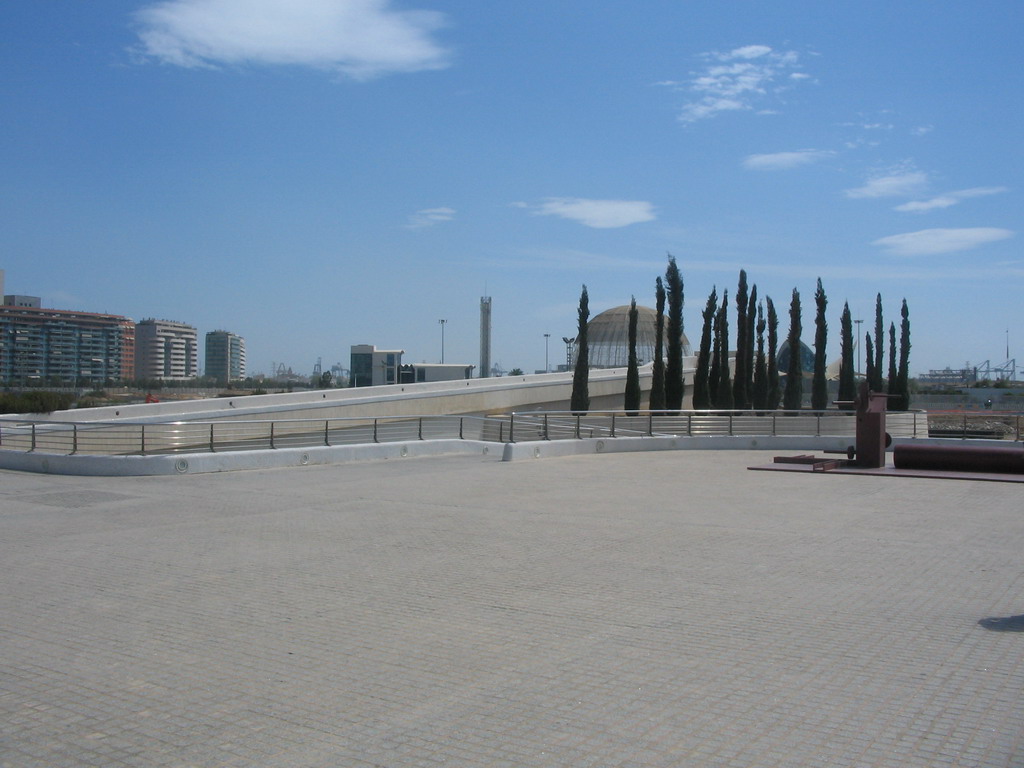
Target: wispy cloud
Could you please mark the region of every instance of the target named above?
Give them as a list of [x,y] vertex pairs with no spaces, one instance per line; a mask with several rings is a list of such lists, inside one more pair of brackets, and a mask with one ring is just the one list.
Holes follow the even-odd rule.
[[411,215],[408,222],[405,226],[411,229],[416,229],[433,226],[439,223],[447,222],[453,220],[456,213],[455,209],[448,207],[439,207],[433,208],[423,209]]
[[391,8],[389,0],[165,0],[144,6],[134,14],[140,43],[136,52],[149,59],[184,67],[257,64],[306,66],[336,72],[360,81],[388,73],[439,69],[448,65],[449,53],[431,37],[445,22],[442,14],[430,11],[401,11]]
[[881,247],[893,255],[910,256],[931,255],[969,250],[988,243],[995,242],[1013,237],[1015,233],[1011,230],[999,228],[980,227],[976,228],[936,228],[884,237],[872,242],[872,244]]
[[905,171],[875,177],[867,181],[863,186],[845,191],[846,196],[853,199],[912,196],[922,191],[928,182],[928,175],[919,171]]
[[708,63],[703,70],[693,73],[690,79],[682,83],[665,82],[693,94],[694,99],[683,106],[679,119],[686,123],[693,123],[729,111],[751,110],[771,93],[784,89],[809,78],[805,73],[797,71],[799,64],[797,53],[792,51],[776,51],[766,45],[748,45],[723,53],[707,53],[702,56]]
[[536,215],[551,215],[577,222],[591,228],[616,228],[649,221],[656,219],[652,203],[646,201],[602,200],[557,197],[547,198],[537,205],[516,202],[515,206],[529,209]]
[[895,207],[895,210],[905,212],[924,212],[951,207],[966,199],[1003,193],[1008,191],[1008,187],[979,187],[949,192],[926,200],[909,202]]
[[743,161],[743,165],[746,169],[767,171],[785,170],[811,164],[835,155],[835,151],[825,150],[804,149],[795,151],[761,154],[753,154],[746,157]]

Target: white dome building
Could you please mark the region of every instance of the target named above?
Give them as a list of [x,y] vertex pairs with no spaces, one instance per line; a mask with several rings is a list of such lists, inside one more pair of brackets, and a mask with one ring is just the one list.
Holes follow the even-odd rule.
[[[628,334],[630,305],[624,305],[609,309],[593,317],[587,324],[589,364],[591,368],[627,367],[629,353]],[[637,338],[636,350],[639,366],[653,361],[656,336],[656,325],[657,315],[654,309],[638,305]],[[692,348],[686,336],[682,333],[681,338],[684,358],[692,355]],[[663,347],[663,355],[667,355],[667,315],[665,319],[666,332]],[[574,363],[577,352],[574,348],[573,359]]]

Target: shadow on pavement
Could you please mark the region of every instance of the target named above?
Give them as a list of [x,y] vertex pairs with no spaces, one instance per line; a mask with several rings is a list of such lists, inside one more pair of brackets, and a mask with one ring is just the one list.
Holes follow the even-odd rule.
[[1024,632],[1024,615],[1016,615],[1018,616],[1000,617],[992,617],[980,619],[977,623],[984,628],[993,631],[1018,632]]

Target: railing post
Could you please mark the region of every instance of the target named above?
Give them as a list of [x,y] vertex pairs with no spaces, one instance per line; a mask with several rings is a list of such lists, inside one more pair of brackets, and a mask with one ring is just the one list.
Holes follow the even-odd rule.
[[580,422],[581,416],[580,414],[576,414],[575,436],[577,439],[581,439],[580,426]]
[[270,424],[270,448],[273,449],[275,448],[275,422],[271,421]]
[[504,423],[503,421],[499,421],[499,443],[504,443],[504,438],[503,429]]
[[687,417],[687,435],[691,437],[693,436],[692,424],[693,414],[688,412]]
[[515,443],[514,432],[514,411],[510,416],[509,420],[510,426],[509,443]]
[[378,420],[375,418],[373,422],[373,443],[379,443],[378,434]]
[[215,453],[215,445],[214,424],[212,421],[210,424],[209,443],[210,451]]
[[33,423],[31,427],[31,445],[30,452],[36,451],[36,425]]
[[548,415],[549,414],[545,413],[543,419],[543,440],[550,440],[549,429]]
[[459,438],[460,440],[464,439],[463,432],[463,421],[464,421],[463,417],[459,417]]
[[777,422],[776,424],[777,415],[774,411],[772,414],[772,436],[777,436]]
[[78,449],[78,445],[77,424],[73,424],[73,447],[71,453],[72,455],[76,454]]
[[648,420],[648,436],[653,436],[653,413],[649,411]]
[[421,442],[423,439],[423,418],[421,415],[418,419],[418,438]]
[[816,416],[816,436],[821,436],[821,415],[819,412]]
[[615,426],[615,413],[612,413],[611,418],[611,426],[610,437],[614,438],[616,437]]
[[330,447],[329,436],[329,420],[325,418],[324,439],[324,443],[325,447]]
[[729,436],[734,436],[734,414],[730,412],[729,417]]
[[140,455],[146,455],[145,430],[145,424],[141,424],[140,441]]

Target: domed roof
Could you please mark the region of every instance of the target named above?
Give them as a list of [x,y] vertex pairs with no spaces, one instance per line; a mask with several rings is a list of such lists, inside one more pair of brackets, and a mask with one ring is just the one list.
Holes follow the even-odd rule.
[[[592,318],[587,325],[589,363],[592,368],[624,367],[628,365],[629,348],[628,341],[629,317],[630,305],[622,305],[602,312]],[[653,361],[656,335],[657,312],[653,309],[637,305],[637,357],[640,365]],[[684,357],[692,355],[691,346],[685,334],[681,334]],[[663,354],[667,354],[667,340],[663,345]],[[667,316],[664,323],[667,327]]]

